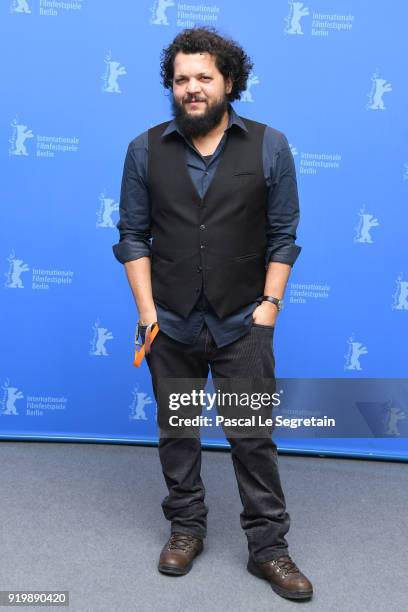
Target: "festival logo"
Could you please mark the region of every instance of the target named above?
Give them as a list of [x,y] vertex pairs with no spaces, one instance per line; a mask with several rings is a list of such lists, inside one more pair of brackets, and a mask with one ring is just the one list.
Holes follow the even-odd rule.
[[28,139],[34,138],[35,156],[43,158],[54,158],[57,154],[72,153],[77,153],[79,149],[79,138],[74,136],[48,135],[37,134],[36,137],[32,130],[18,120],[18,116],[11,122],[12,134],[8,142],[10,143],[9,156],[29,156],[29,150],[27,150],[26,141]]
[[392,310],[408,310],[408,281],[404,281],[401,273],[396,280],[397,287],[393,297]]
[[[406,436],[407,420],[407,416],[406,411],[402,408],[392,399],[387,401],[376,401],[364,402],[360,401],[356,403],[357,408],[366,421],[375,437],[386,437],[384,436],[397,437],[402,435]],[[400,431],[402,427],[406,432]]]
[[384,94],[392,91],[392,85],[384,79],[379,77],[377,70],[371,78],[372,84],[370,91],[367,95],[368,95],[368,102],[366,106],[366,110],[385,110],[386,108],[384,104],[383,97]]
[[329,299],[330,295],[331,286],[323,283],[303,283],[291,282],[289,285],[289,302],[291,303],[304,304],[314,299],[323,299],[325,300]]
[[19,13],[31,14],[31,10],[27,1],[28,0],[12,0],[12,2],[10,8],[10,12]]
[[105,345],[108,340],[112,340],[114,337],[112,333],[106,328],[100,327],[99,318],[93,326],[93,334],[90,343],[91,346],[89,355],[94,356],[109,356]]
[[348,340],[348,350],[345,356],[346,363],[345,364],[344,369],[349,370],[362,370],[360,362],[360,356],[368,354],[367,348],[360,342],[356,341],[353,334]]
[[129,420],[148,420],[148,417],[146,415],[145,407],[154,403],[155,403],[149,394],[139,391],[139,387],[137,385],[132,391],[133,400],[130,406],[130,411]]
[[50,414],[54,415],[61,411],[67,410],[68,401],[67,397],[63,396],[56,397],[46,394],[38,396],[28,395],[25,397],[21,390],[16,387],[12,387],[8,378],[2,386],[2,392],[0,398],[0,416],[18,416],[21,414],[17,409],[16,403],[18,400],[25,399],[24,411],[22,416],[41,417]]
[[309,15],[309,8],[304,6],[303,2],[289,0],[290,9],[288,15],[285,20],[286,22],[285,33],[290,34],[297,35],[303,35],[302,27],[300,22],[302,18]]
[[242,92],[240,100],[242,102],[254,102],[251,89],[253,85],[258,85],[260,82],[259,78],[255,75],[251,73],[248,78],[246,91]]
[[290,142],[289,145],[291,152],[294,157],[297,155],[298,155],[298,151],[296,146],[291,144]]
[[355,233],[354,242],[361,243],[373,243],[373,240],[370,231],[373,227],[377,227],[380,225],[378,219],[374,217],[374,215],[365,212],[364,206],[359,212],[359,221],[355,229],[356,235]]
[[106,93],[122,93],[119,87],[118,79],[119,77],[127,74],[125,67],[121,65],[119,61],[113,61],[110,51],[106,56],[104,62],[105,60],[106,67],[104,75],[100,78],[103,80],[103,84],[102,91]]
[[70,270],[46,269],[33,267],[32,269],[21,259],[17,258],[13,249],[7,259],[9,264],[8,271],[5,273],[6,279],[4,287],[8,289],[17,289],[24,288],[23,282],[21,276],[23,272],[27,272],[31,270],[31,289],[36,290],[48,290],[52,287],[67,285],[71,285],[73,281],[74,272]]
[[[57,17],[64,14],[76,12],[78,15],[82,10],[82,4],[83,0],[75,0],[70,2],[66,2],[57,0],[37,0],[34,12],[41,17]],[[11,0],[10,13],[19,14],[33,14],[27,0]]]
[[175,2],[172,0],[156,0],[150,10],[151,12],[151,16],[150,23],[153,25],[166,25],[166,26],[170,25],[166,12],[168,8],[175,5]]
[[16,258],[14,249],[7,259],[9,266],[7,273],[5,274],[6,278],[5,287],[13,289],[16,288],[24,288],[24,286],[21,277],[22,273],[30,270],[27,264],[21,259]]
[[32,130],[25,125],[19,122],[18,117],[16,117],[11,124],[12,130],[12,135],[9,141],[10,144],[9,155],[15,155],[19,156],[21,155],[26,156],[30,155],[26,148],[25,141],[34,137]]
[[17,410],[16,404],[17,400],[23,399],[24,397],[23,393],[16,387],[11,387],[10,382],[8,378],[2,386],[2,395],[0,399],[0,416],[11,415],[16,416],[20,413]]
[[333,34],[348,33],[352,31],[355,19],[353,14],[332,13],[313,11],[311,14],[311,18],[306,21],[306,33],[302,29],[302,25],[301,20],[305,17],[310,15],[308,7],[304,6],[303,2],[289,0],[290,11],[285,20],[284,34],[299,35],[307,34],[315,37],[326,38]]
[[112,219],[112,213],[119,210],[119,203],[114,201],[114,199],[106,197],[105,190],[99,196],[100,205],[97,212],[97,216],[96,227],[107,228],[115,228],[115,225]]

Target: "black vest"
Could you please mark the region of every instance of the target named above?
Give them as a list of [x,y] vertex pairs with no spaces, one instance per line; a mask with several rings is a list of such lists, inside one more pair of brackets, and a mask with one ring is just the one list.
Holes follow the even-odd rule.
[[265,125],[248,119],[243,119],[248,132],[233,124],[229,130],[216,172],[202,200],[198,194],[189,174],[185,159],[185,142],[177,131],[161,137],[169,122],[162,123],[148,130],[148,184],[151,206],[151,262],[153,298],[160,304],[187,318],[202,291],[220,319],[250,303],[263,294],[266,271],[265,265],[267,192],[264,175],[262,151]]

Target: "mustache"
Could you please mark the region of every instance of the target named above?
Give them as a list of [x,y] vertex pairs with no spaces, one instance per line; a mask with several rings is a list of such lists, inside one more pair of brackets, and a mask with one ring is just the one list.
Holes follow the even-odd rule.
[[188,96],[184,101],[184,103],[186,103],[194,101],[198,102],[203,101],[205,102],[206,100],[203,98],[199,98],[196,96]]

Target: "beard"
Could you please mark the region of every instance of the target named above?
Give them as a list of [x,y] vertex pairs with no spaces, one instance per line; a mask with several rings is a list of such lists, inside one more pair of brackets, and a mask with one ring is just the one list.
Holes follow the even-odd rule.
[[[204,101],[206,105],[204,112],[199,115],[189,114],[186,110],[184,104],[176,101],[172,94],[171,101],[173,115],[179,128],[186,138],[194,138],[204,136],[220,123],[225,113],[228,109],[229,102],[226,95],[220,100],[210,106]],[[197,100],[203,100],[199,96]],[[190,101],[191,98],[187,98],[187,102]]]

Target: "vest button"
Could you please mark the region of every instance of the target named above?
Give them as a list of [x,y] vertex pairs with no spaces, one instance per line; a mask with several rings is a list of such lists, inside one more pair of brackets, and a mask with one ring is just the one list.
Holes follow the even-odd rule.
[[206,228],[207,227],[203,224],[201,225],[200,226],[200,230],[205,230]]
[[200,249],[204,249],[205,247],[204,243],[203,245],[202,243],[200,246]]
[[196,293],[197,292],[200,292],[200,288],[196,287],[198,288],[195,288]]
[[197,272],[201,272],[202,270],[202,266],[200,265],[198,266],[197,267]]

